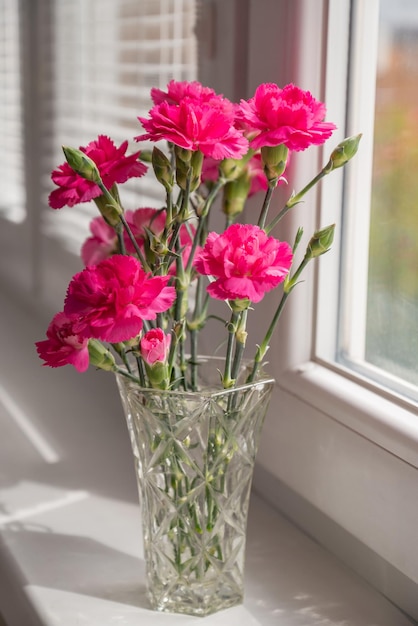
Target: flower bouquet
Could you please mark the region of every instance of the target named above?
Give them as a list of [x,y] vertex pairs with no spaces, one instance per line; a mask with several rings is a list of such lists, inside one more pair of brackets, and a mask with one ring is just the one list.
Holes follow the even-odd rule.
[[[261,84],[251,99],[235,104],[199,83],[170,81],[166,91],[151,89],[152,109],[140,121],[144,131],[134,139],[159,143],[152,149],[127,154],[127,141],[118,147],[104,134],[81,149],[63,147],[66,161],[51,174],[57,188],[50,194],[50,206],[55,209],[93,200],[99,211],[80,253],[86,267],[70,280],[63,309],[51,320],[46,340],[37,342],[37,350],[45,365],[59,367],[70,363],[81,373],[91,366],[115,373],[130,433],[140,488],[148,590],[153,609],[203,615],[242,602],[246,522],[250,487],[259,436],[274,382],[263,371],[264,357],[286,301],[309,261],[329,251],[333,240],[334,224],[318,230],[309,240],[301,262],[294,268],[295,252],[304,235],[299,228],[291,245],[271,234],[280,221],[325,175],[344,165],[357,151],[360,135],[346,139],[335,148],[323,169],[298,193],[291,193],[283,208],[271,216],[270,202],[277,185],[284,184],[290,153],[325,143],[336,127],[325,120],[325,105],[293,84],[280,88],[274,84]],[[131,178],[143,176],[149,166],[165,192],[164,207],[124,210],[117,186]],[[258,302],[280,285],[272,319],[254,355],[245,354],[247,317]],[[220,337],[215,347],[224,346],[223,357],[201,355],[198,340],[209,319],[219,320]],[[239,222],[248,196],[263,193],[257,224]],[[225,229],[220,234],[209,229],[210,218],[220,205],[225,217]],[[224,318],[210,312],[213,299],[224,302]]]

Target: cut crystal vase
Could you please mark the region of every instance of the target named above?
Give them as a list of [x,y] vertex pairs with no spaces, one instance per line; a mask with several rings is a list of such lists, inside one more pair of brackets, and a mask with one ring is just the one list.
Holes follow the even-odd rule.
[[261,430],[274,384],[273,379],[264,377],[254,382],[226,390],[219,387],[219,375],[215,366],[210,362],[217,384],[211,386],[204,374],[207,363],[199,367],[199,375],[206,380],[195,392],[158,390],[142,388],[121,374],[116,375],[133,448],[141,505],[148,599],[155,610],[203,616],[242,603],[247,517],[254,464]]

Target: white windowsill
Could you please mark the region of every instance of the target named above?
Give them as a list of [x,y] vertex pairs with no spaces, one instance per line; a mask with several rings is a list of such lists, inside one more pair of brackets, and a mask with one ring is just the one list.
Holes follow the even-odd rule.
[[[3,298],[0,325],[0,341],[7,358],[0,361],[0,381],[2,390],[0,455],[2,459],[0,495],[0,608],[9,626],[61,626],[120,624],[173,624],[202,623],[200,618],[153,613],[147,606],[144,591],[144,565],[142,559],[138,500],[128,436],[115,386],[110,383],[111,375],[93,371],[81,376],[70,367],[54,371],[40,367],[32,342],[44,336],[43,325]],[[219,626],[240,623],[244,626],[304,626],[349,624],[353,626],[411,626],[412,622],[365,582],[254,494],[248,528],[246,595],[244,605],[205,618],[204,624]]]

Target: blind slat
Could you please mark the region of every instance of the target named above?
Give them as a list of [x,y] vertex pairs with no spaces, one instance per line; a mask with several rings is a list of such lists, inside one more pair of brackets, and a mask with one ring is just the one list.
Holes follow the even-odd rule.
[[0,161],[1,183],[0,212],[3,218],[19,223],[25,219],[25,201],[23,167],[23,155],[21,93],[21,86],[20,79],[21,75],[19,41],[19,21],[18,6],[16,2],[1,0],[0,5],[0,134],[1,140]]
[[[164,88],[170,79],[189,80],[196,78],[197,70],[196,45],[194,30],[196,0],[155,0],[149,1],[113,0],[105,2],[101,0],[55,0],[52,15],[52,31],[55,36],[54,64],[52,73],[54,100],[54,125],[56,140],[51,156],[52,168],[63,161],[60,144],[84,145],[102,133],[108,134],[117,144],[142,132],[142,128],[136,117],[146,114],[151,105],[149,89],[153,86]],[[48,236],[60,239],[65,246],[77,251],[88,233],[88,223],[96,211],[85,205],[80,205],[68,211],[61,211],[59,221],[46,209],[43,222],[43,231]],[[134,209],[143,206],[162,207],[164,196],[161,186],[150,175],[139,180],[132,180],[123,186],[123,202],[126,209]],[[44,183],[44,201],[46,206],[47,197],[53,186],[47,176]],[[139,150],[141,146],[132,141],[130,151]]]

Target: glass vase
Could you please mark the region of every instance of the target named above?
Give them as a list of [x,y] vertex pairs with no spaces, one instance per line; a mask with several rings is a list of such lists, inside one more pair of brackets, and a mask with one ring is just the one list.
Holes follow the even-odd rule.
[[[211,359],[199,366],[199,380],[205,379],[197,392],[167,391],[142,388],[121,374],[116,375],[133,448],[141,505],[148,597],[154,610],[203,616],[242,603],[247,517],[254,464],[261,430],[274,384],[273,379],[265,377],[226,391],[219,387],[219,373]],[[212,386],[207,376],[208,367],[214,371],[216,384]]]

